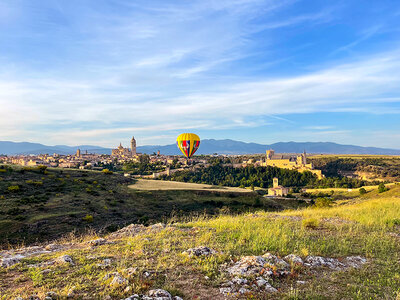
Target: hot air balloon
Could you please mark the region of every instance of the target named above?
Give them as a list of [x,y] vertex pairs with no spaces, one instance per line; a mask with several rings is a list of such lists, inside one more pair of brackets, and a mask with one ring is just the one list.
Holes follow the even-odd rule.
[[188,159],[192,157],[199,147],[200,145],[200,140],[199,136],[193,133],[183,133],[178,136],[177,141],[177,146]]

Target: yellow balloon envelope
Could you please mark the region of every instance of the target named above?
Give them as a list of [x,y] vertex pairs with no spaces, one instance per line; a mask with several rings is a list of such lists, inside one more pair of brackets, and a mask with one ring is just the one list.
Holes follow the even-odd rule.
[[199,136],[193,133],[183,133],[178,136],[177,141],[177,145],[178,147],[187,158],[189,158],[196,152],[200,145],[200,140]]

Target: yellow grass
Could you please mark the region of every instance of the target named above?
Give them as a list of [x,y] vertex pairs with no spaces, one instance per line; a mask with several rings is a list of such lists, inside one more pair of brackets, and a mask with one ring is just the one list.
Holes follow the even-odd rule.
[[139,179],[135,184],[129,186],[130,188],[140,190],[206,190],[213,191],[230,192],[234,192],[247,193],[251,192],[251,190],[234,187],[217,186],[205,184],[190,183],[170,181],[152,180]]

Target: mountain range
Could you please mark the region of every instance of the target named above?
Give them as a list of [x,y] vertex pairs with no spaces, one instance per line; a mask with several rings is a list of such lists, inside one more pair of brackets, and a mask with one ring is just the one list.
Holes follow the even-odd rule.
[[[372,147],[366,147],[351,145],[345,145],[329,142],[280,142],[268,145],[253,143],[248,143],[227,139],[223,140],[207,139],[201,140],[201,145],[196,154],[251,154],[264,153],[268,149],[272,149],[279,153],[300,153],[304,151],[317,154],[369,154],[392,155],[400,155],[400,149],[392,149]],[[10,155],[27,154],[52,154],[54,153],[66,155],[75,153],[77,149],[81,149],[81,153],[89,152],[87,153],[111,154],[111,149],[97,146],[89,145],[70,146],[62,145],[49,146],[37,143],[23,142],[0,141],[0,154]],[[160,145],[138,146],[137,152],[151,154],[158,151],[166,155],[176,155],[181,154],[175,143],[168,145]]]

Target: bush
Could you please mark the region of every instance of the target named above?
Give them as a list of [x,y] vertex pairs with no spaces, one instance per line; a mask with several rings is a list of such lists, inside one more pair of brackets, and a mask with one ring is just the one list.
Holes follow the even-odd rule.
[[9,186],[8,189],[9,192],[18,192],[20,191],[20,187],[17,185],[12,185],[14,186]]
[[88,214],[81,220],[88,222],[86,223],[92,223],[93,221],[93,216]]
[[320,197],[315,200],[314,208],[315,207],[317,208],[330,207],[332,203],[332,200],[326,197]]
[[384,183],[380,183],[378,187],[378,192],[381,193],[382,193],[388,190],[388,187],[387,189]]
[[103,169],[102,171],[103,173],[109,175],[114,173],[108,169]]
[[364,188],[360,188],[359,191],[360,195],[363,195],[367,193],[366,189]]
[[308,219],[304,219],[302,222],[302,226],[303,228],[314,229],[318,227],[319,223],[320,222],[316,219],[314,218],[310,218]]

